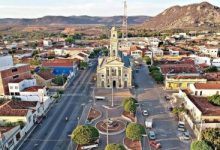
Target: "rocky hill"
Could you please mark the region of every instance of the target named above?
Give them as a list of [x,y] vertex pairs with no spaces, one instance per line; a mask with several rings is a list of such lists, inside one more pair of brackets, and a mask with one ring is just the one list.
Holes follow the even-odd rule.
[[[87,24],[93,24],[112,25],[116,24],[114,25],[122,24],[122,16],[105,17],[101,17],[83,16],[72,16],[68,17],[60,16],[45,16],[45,17],[34,19],[16,19],[10,18],[0,19],[0,25],[68,25]],[[147,16],[131,16],[129,17],[128,18],[128,23],[131,24],[141,24],[150,18]]]
[[183,6],[174,6],[170,8],[167,9],[158,15],[154,17],[153,17],[144,23],[143,26],[144,28],[161,30],[168,29],[173,29],[194,28],[198,28],[196,27],[203,28],[201,27],[208,28],[218,26],[220,25],[220,8],[211,4],[207,2],[204,2],[200,3]]

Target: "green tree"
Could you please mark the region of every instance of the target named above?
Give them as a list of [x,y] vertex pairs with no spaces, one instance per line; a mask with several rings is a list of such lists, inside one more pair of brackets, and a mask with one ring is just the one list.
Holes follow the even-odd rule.
[[144,56],[143,58],[144,62],[148,65],[151,65],[151,58],[148,56]]
[[136,123],[129,123],[126,129],[126,137],[132,140],[141,140],[143,134],[145,134],[145,130],[144,126],[141,125]]
[[120,144],[108,144],[105,148],[105,150],[126,150],[124,146]]
[[124,106],[124,111],[126,112],[135,113],[136,109],[136,105],[134,101],[130,100],[126,102]]
[[132,102],[137,103],[137,100],[136,99],[132,97],[127,97],[129,98],[125,98],[122,102],[122,106],[125,107],[125,105],[126,105],[128,101],[134,101]]
[[150,66],[149,68],[149,72],[156,71],[156,70],[159,71],[159,68],[156,66]]
[[70,44],[74,43],[75,42],[75,38],[74,40],[73,36],[69,36],[65,39],[65,43],[66,42]]
[[80,125],[79,127],[78,125],[72,133],[71,138],[75,143],[80,145],[89,144],[95,142],[99,137],[99,133],[97,129],[95,127],[91,126]]
[[68,77],[64,76],[59,75],[61,76],[57,76],[51,81],[54,83],[59,86],[60,86],[64,85],[67,79],[67,78]]
[[80,64],[80,68],[83,69],[87,68],[88,67],[88,63],[83,61],[81,61]]
[[218,72],[218,68],[215,66],[211,66],[204,71],[206,72]]
[[37,66],[41,64],[41,61],[36,59],[32,59],[34,60],[31,60],[30,64],[33,65]]
[[207,129],[202,132],[202,140],[206,141],[207,143],[208,144],[214,148],[215,147],[218,149],[220,149],[220,129],[216,128],[217,129],[209,128],[211,129]]
[[218,94],[208,97],[208,101],[214,105],[219,106],[220,106],[220,95],[216,95]]
[[204,141],[193,141],[191,144],[191,148],[189,149],[194,150],[214,150]]

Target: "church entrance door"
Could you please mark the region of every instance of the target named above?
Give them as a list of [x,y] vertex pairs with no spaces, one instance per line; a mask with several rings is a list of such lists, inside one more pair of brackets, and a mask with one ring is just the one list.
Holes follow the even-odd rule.
[[113,88],[116,88],[116,81],[114,79],[113,84]]

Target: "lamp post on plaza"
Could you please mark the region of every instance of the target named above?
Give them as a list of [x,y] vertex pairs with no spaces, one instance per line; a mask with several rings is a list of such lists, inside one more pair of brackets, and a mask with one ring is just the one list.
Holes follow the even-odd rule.
[[113,108],[114,104],[113,100],[114,98],[113,94],[114,90],[113,83],[112,84],[112,104],[111,105]]

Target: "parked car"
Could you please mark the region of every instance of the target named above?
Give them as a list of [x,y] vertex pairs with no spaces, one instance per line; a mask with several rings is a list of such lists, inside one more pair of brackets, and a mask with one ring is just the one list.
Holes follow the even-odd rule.
[[178,124],[178,131],[185,132],[185,123],[181,121],[179,121]]
[[149,135],[148,133],[149,137],[150,140],[155,140],[156,139],[156,135],[154,131],[149,131]]
[[150,142],[149,140],[149,145],[153,148],[157,150],[161,148],[161,144],[160,143],[155,141],[156,140],[151,140]]
[[188,131],[184,131],[186,132],[183,132],[183,139],[186,140],[190,140],[190,135]]
[[142,113],[144,116],[148,116],[149,114],[147,110],[143,110]]
[[171,96],[168,95],[164,96],[164,97],[166,101],[169,101],[173,98]]
[[150,130],[153,126],[153,119],[149,118],[147,118],[145,122],[145,124],[146,128],[150,128]]

